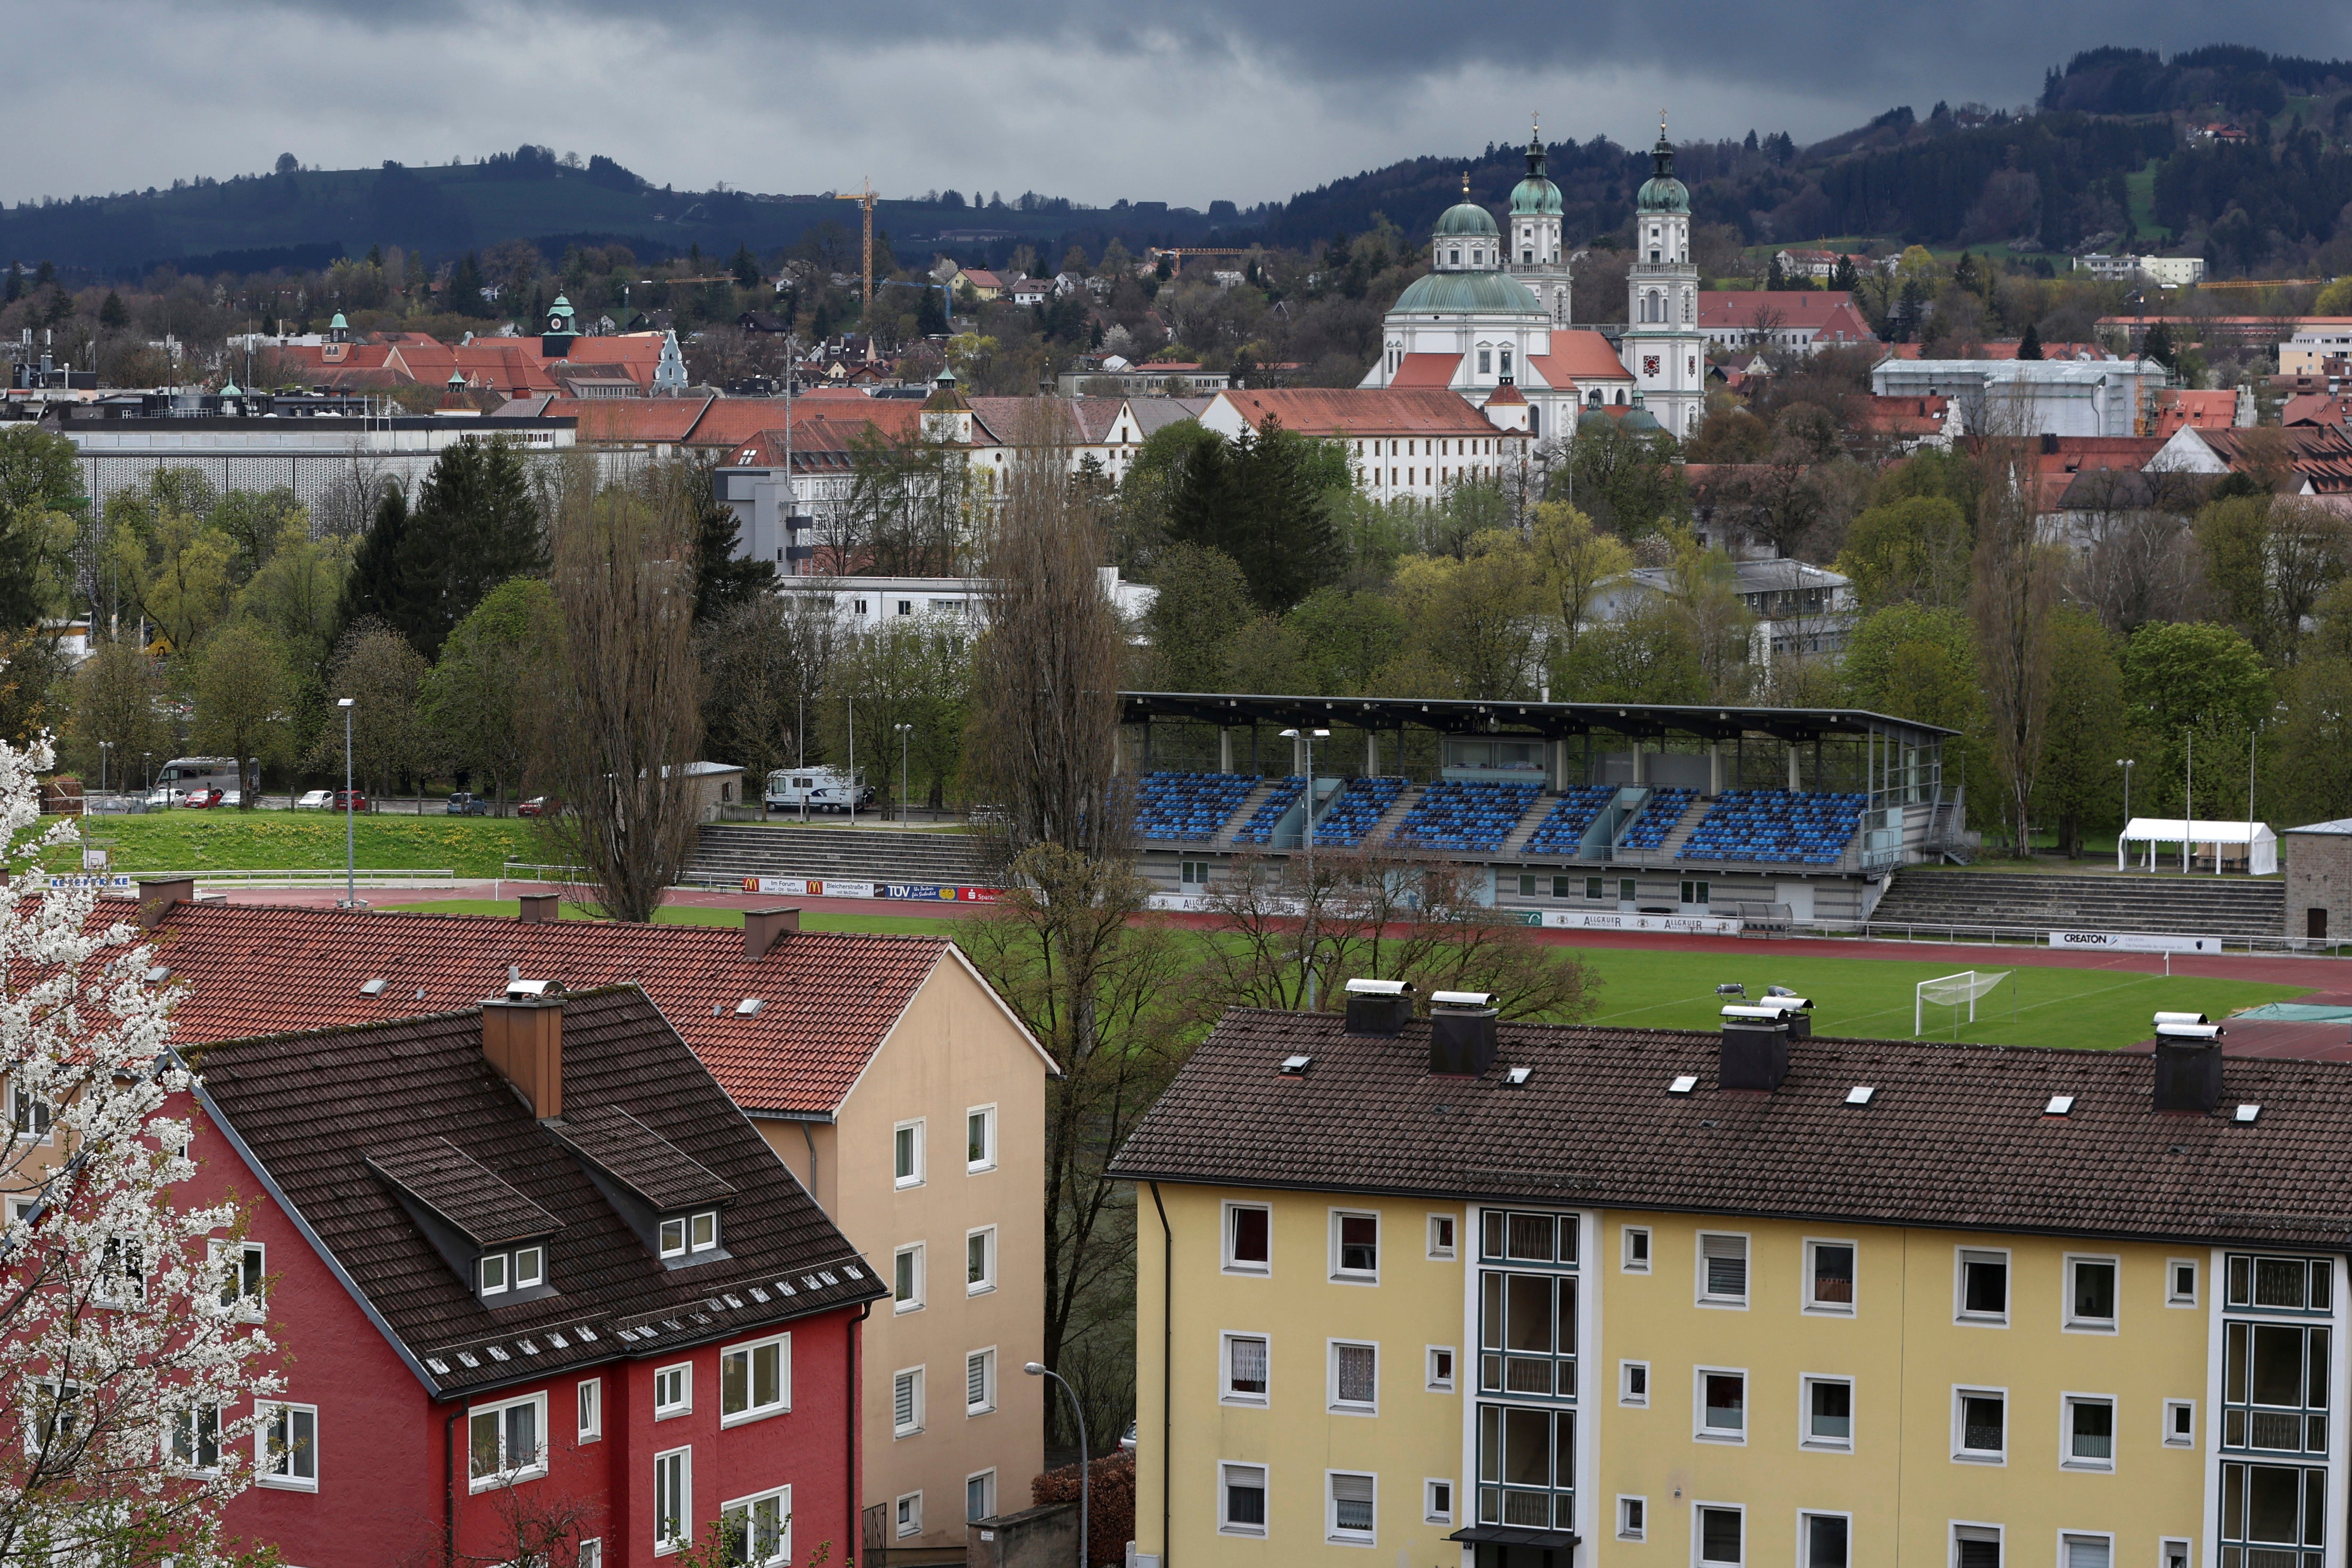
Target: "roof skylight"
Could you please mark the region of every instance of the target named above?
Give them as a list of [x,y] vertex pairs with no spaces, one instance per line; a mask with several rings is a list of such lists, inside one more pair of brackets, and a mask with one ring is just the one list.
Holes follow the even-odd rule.
[[1849,1105],[1864,1106],[1871,1103],[1875,1093],[1875,1085],[1861,1084],[1851,1087],[1844,1098],[1844,1103]]
[[2070,1094],[2053,1094],[2046,1101],[2043,1114],[2054,1116],[2064,1116],[2070,1114],[2075,1103],[2076,1097]]
[[734,1010],[737,1016],[745,1017],[756,1016],[764,1006],[763,998],[753,997],[746,997],[738,1002]]
[[1305,1054],[1296,1054],[1284,1058],[1277,1071],[1283,1075],[1299,1076],[1304,1074],[1311,1064],[1312,1057]]
[[2262,1105],[2254,1103],[2243,1103],[2237,1105],[2232,1118],[2235,1123],[2242,1124],[2251,1124],[2256,1122],[2262,1111]]
[[371,978],[363,983],[360,988],[362,994],[370,997],[379,996],[386,989],[387,981],[384,977],[379,977]]
[[1673,1079],[1668,1087],[1668,1093],[1680,1095],[1691,1093],[1695,1090],[1698,1081],[1697,1076],[1694,1074],[1682,1074]]

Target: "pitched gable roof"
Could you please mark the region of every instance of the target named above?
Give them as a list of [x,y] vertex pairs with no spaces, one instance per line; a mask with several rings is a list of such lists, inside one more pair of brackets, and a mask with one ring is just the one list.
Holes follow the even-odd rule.
[[1218,394],[1253,429],[1271,414],[1286,432],[1319,438],[1367,436],[1496,436],[1499,433],[1475,408],[1449,390],[1392,389],[1229,389]]
[[1525,365],[1538,374],[1539,387],[1565,391],[1588,382],[1630,383],[1633,378],[1605,337],[1597,332],[1577,329],[1555,329],[1550,335],[1550,352],[1546,355],[1526,355]]
[[1460,353],[1412,352],[1403,356],[1394,375],[1389,382],[1391,387],[1402,389],[1450,388],[1463,357]]

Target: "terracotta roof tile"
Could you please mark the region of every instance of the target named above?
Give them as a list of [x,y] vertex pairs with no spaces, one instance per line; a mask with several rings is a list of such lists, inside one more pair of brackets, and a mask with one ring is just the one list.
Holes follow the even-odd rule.
[[1404,354],[1389,385],[1398,389],[1450,388],[1463,355],[1430,352],[1416,352]]
[[1564,391],[1590,382],[1629,382],[1633,379],[1604,336],[1592,331],[1556,329],[1550,334],[1551,352],[1547,355],[1528,355],[1524,363],[1540,376],[1539,386]]
[[1272,414],[1285,430],[1318,438],[1387,435],[1496,435],[1496,427],[1458,394],[1446,390],[1352,389],[1229,389],[1220,394],[1253,429]]

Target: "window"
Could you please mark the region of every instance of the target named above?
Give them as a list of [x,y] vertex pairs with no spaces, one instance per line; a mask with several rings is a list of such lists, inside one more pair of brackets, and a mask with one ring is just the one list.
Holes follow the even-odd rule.
[[2195,1308],[2199,1303],[2198,1277],[2198,1263],[2193,1260],[2171,1259],[2167,1263],[2167,1306]]
[[6,1091],[9,1124],[16,1138],[45,1141],[49,1137],[52,1121],[52,1108],[48,1102],[29,1092],[17,1082],[10,1080]]
[[1377,1282],[1379,1254],[1379,1217],[1375,1214],[1339,1211],[1332,1212],[1332,1278],[1364,1282]]
[[605,1568],[601,1538],[589,1538],[579,1542],[574,1568]]
[[1850,1568],[1851,1515],[1805,1512],[1800,1514],[1800,1533],[1801,1546],[1799,1568]]
[[1740,1564],[1744,1563],[1744,1511],[1737,1507],[1700,1504],[1696,1506],[1695,1535],[1697,1547],[1697,1562],[1702,1564]]
[[1685,905],[1706,905],[1710,904],[1710,883],[1706,881],[1684,880],[1680,885],[1680,903]]
[[1851,1315],[1855,1308],[1855,1244],[1843,1241],[1809,1241],[1806,1245],[1809,1266],[1806,1271],[1804,1310],[1811,1312]]
[[993,1518],[996,1508],[996,1471],[991,1469],[968,1477],[966,1482],[966,1518],[968,1523]]
[[1457,1257],[1457,1218],[1452,1215],[1433,1214],[1428,1217],[1428,1238],[1427,1257],[1433,1260],[1454,1260]]
[[260,1316],[266,1260],[264,1243],[248,1242],[234,1244],[216,1244],[212,1260],[223,1281],[219,1299],[223,1307],[236,1307],[241,1301],[247,1305],[244,1315],[250,1319]]
[[2171,1447],[2192,1447],[2194,1443],[2195,1414],[2194,1400],[2167,1400],[2164,1405],[2163,1444]]
[[2071,1332],[2113,1333],[2116,1331],[2118,1260],[2112,1258],[2088,1258],[2070,1257],[2065,1260],[2068,1282],[2064,1327]]
[[1703,1234],[1699,1235],[1698,1304],[1745,1308],[1748,1302],[1748,1238],[1744,1235]]
[[923,1428],[923,1368],[918,1367],[900,1371],[893,1375],[893,1437],[903,1437],[919,1433]]
[[1222,1336],[1220,1402],[1263,1406],[1267,1402],[1269,1375],[1269,1346],[1265,1336],[1231,1333]]
[[2228,1260],[2226,1306],[2291,1312],[2326,1312],[2331,1308],[2332,1266],[2328,1260],[2231,1255]]
[[2002,1537],[2000,1526],[1957,1524],[1953,1525],[1953,1563],[1956,1568],[2000,1568],[2002,1558]]
[[121,1308],[143,1305],[145,1295],[145,1273],[140,1243],[110,1237],[102,1245],[97,1275],[92,1286],[91,1300],[99,1304]]
[[691,1411],[692,1364],[688,1363],[662,1367],[655,1373],[655,1414],[657,1420],[685,1415]]
[[2064,1469],[2109,1471],[2115,1469],[2115,1401],[2106,1396],[2064,1396],[2065,1423],[2062,1465]]
[[996,1165],[996,1143],[995,1139],[996,1108],[992,1105],[969,1110],[966,1114],[966,1166],[968,1174],[976,1174],[994,1169]]
[[[262,1424],[254,1427],[254,1478],[263,1486],[283,1486],[308,1493],[318,1491],[318,1406],[264,1403],[258,1410]],[[546,1474],[546,1456],[539,1450],[539,1412],[546,1404],[546,1394],[535,1395],[491,1408],[491,1419],[499,1425],[493,1437],[502,1445],[489,1471],[490,1481],[525,1481],[535,1474]],[[473,1418],[473,1475],[482,1478],[482,1415]],[[486,1482],[476,1478],[472,1490],[481,1490]]]
[[478,1262],[479,1294],[486,1298],[505,1293],[509,1288],[508,1268],[509,1259],[505,1253],[493,1253],[483,1256]]
[[2326,1453],[2330,1329],[2296,1322],[2255,1322],[2224,1320],[2222,1448],[2321,1455]]
[[2005,1251],[1983,1251],[1962,1249],[1958,1254],[1957,1321],[1990,1325],[2007,1326],[2009,1254]]
[[657,1454],[654,1461],[655,1481],[654,1536],[656,1553],[673,1552],[691,1538],[691,1451],[687,1448]]
[[1599,876],[1590,876],[1585,879],[1585,897],[1589,900],[1600,900],[1604,897],[1602,878]]
[[753,1420],[789,1409],[791,1396],[791,1342],[788,1334],[722,1350],[719,1359],[722,1426]]
[[897,603],[897,613],[902,616],[911,616],[913,606],[911,600],[898,600]]
[[1634,902],[1638,897],[1636,879],[1631,878],[1622,878],[1618,884],[1618,895],[1621,902]]
[[1848,1378],[1808,1376],[1802,1379],[1803,1411],[1801,1444],[1804,1448],[1833,1451],[1851,1451],[1853,1448],[1853,1382]]
[[1451,1393],[1455,1390],[1455,1350],[1451,1346],[1428,1346],[1427,1351],[1427,1389],[1433,1392]]
[[1263,1537],[1266,1532],[1267,1471],[1264,1466],[1222,1463],[1220,1469],[1218,1528],[1221,1533]]
[[1450,1479],[1429,1479],[1424,1480],[1424,1523],[1449,1525],[1454,1522],[1454,1482]]
[[1335,1341],[1329,1344],[1329,1407],[1337,1413],[1377,1415],[1377,1344]]
[[924,1304],[924,1245],[918,1243],[899,1248],[894,1252],[894,1312],[901,1313],[919,1310]]
[[2160,1542],[2158,1568],[2190,1568],[2192,1554],[2191,1542],[2179,1539],[2166,1539]]
[[216,1472],[220,1465],[220,1409],[215,1405],[205,1405],[176,1412],[172,1416],[170,1456],[172,1467],[184,1472],[206,1473]]
[[699,1252],[715,1249],[719,1244],[719,1217],[716,1209],[695,1213],[691,1218],[689,1227],[691,1251]]
[[919,1535],[922,1528],[922,1493],[918,1491],[901,1495],[895,1500],[895,1532],[897,1537],[905,1538]]
[[1646,1407],[1648,1404],[1648,1383],[1649,1368],[1646,1363],[1635,1361],[1621,1361],[1620,1404],[1631,1407]]
[[1482,376],[1492,373],[1492,362],[1491,349],[1482,348],[1477,350],[1477,372]]
[[894,1130],[894,1177],[896,1186],[902,1188],[923,1185],[923,1121],[919,1119],[897,1124]]
[[1622,1271],[1630,1273],[1649,1273],[1651,1269],[1651,1232],[1647,1228],[1626,1227],[1622,1230],[1622,1250],[1621,1267]]
[[1225,1206],[1225,1256],[1223,1267],[1225,1271],[1264,1274],[1270,1272],[1270,1211],[1265,1206],[1230,1203]]
[[659,1228],[659,1256],[665,1259],[684,1256],[687,1250],[687,1220],[683,1218],[663,1219]]
[[1640,1497],[1622,1496],[1617,1499],[1617,1538],[1623,1541],[1639,1542],[1645,1539],[1646,1499]]
[[517,1291],[540,1287],[545,1283],[545,1249],[541,1246],[519,1249],[513,1255],[513,1286]]
[[[2224,1463],[2222,1469],[2221,1534],[2224,1562],[2243,1561],[2248,1568],[2284,1568],[2297,1562],[2294,1548],[2301,1547],[2310,1553],[2300,1560],[2308,1568],[2316,1568],[2326,1545],[2326,1474],[2324,1469],[2273,1464]],[[2242,1553],[2231,1549],[2241,1544],[2253,1549]]]
[[966,1416],[984,1415],[993,1412],[996,1407],[996,1356],[993,1348],[968,1353],[966,1359]]
[[1327,1472],[1328,1492],[1327,1539],[1332,1542],[1370,1545],[1375,1542],[1377,1479],[1369,1473]]
[[789,1529],[792,1511],[789,1487],[723,1504],[719,1512],[727,1568],[763,1568],[767,1565],[787,1563],[790,1558]]
[[1707,1441],[1745,1442],[1745,1375],[1743,1372],[1701,1369],[1696,1373],[1696,1386],[1700,1406],[1695,1436]]
[[2005,1391],[1961,1389],[1956,1391],[1954,1451],[1956,1461],[2005,1463]]
[[1575,1413],[1528,1406],[1483,1404],[1478,1406],[1478,1523],[1574,1530]]
[[1482,1392],[1562,1398],[1575,1397],[1578,1281],[1570,1274],[1486,1270],[1480,1278],[1480,1387]]
[[1565,899],[1574,896],[1574,882],[1571,877],[1565,875],[1555,875],[1551,881],[1551,896],[1557,899]]
[[2072,1532],[2061,1532],[2060,1568],[2113,1568],[2113,1538],[2109,1535]]
[[966,1247],[967,1295],[988,1293],[996,1288],[996,1231],[993,1226],[968,1231]]
[[583,1379],[577,1386],[576,1394],[578,1440],[583,1443],[601,1439],[602,1434],[601,1378]]

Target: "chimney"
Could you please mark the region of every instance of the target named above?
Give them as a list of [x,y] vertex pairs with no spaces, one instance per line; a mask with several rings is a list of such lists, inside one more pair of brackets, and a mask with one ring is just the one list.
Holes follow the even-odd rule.
[[143,880],[138,883],[139,923],[142,930],[152,930],[157,927],[173,904],[180,902],[195,902],[195,884],[193,876],[169,879]]
[[2223,1087],[2221,1027],[2209,1023],[2202,1013],[2156,1013],[2154,1109],[2159,1112],[2179,1112],[2202,1114],[2214,1113],[2221,1103]]
[[1347,984],[1346,1030],[1347,1034],[1396,1038],[1413,1013],[1412,982],[1351,978]]
[[1493,1065],[1497,1051],[1497,1009],[1492,1006],[1491,993],[1441,991],[1431,994],[1429,1071],[1435,1075],[1479,1076]]
[[801,908],[797,906],[773,906],[769,908],[745,911],[744,919],[744,954],[748,959],[761,959],[787,936],[801,929]]
[[560,920],[560,893],[520,894],[520,921],[523,923],[549,923]]
[[522,1095],[538,1119],[547,1120],[562,1114],[562,988],[560,982],[510,980],[504,996],[482,1003],[483,1048],[486,1058]]
[[1722,1010],[1723,1025],[1718,1080],[1720,1089],[1774,1092],[1786,1078],[1789,1063],[1788,1013],[1775,1007],[1727,1006]]

